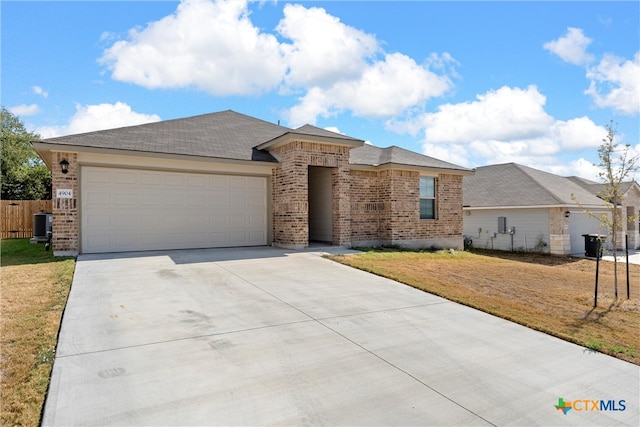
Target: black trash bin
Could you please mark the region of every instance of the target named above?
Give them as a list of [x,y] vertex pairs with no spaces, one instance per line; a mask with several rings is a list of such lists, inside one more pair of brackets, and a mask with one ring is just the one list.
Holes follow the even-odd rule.
[[584,234],[583,236],[585,239],[585,256],[588,257],[597,258],[600,251],[601,246],[606,236],[597,234]]

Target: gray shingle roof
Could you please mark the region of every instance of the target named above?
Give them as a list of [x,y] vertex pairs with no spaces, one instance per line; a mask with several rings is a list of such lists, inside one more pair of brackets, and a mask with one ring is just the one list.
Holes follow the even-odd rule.
[[393,164],[422,167],[426,168],[448,170],[459,172],[471,172],[471,170],[463,167],[427,156],[395,146],[384,148],[376,147],[372,145],[367,144],[350,150],[350,164],[357,165],[376,165]]
[[[363,144],[361,140],[310,125],[305,125],[294,130],[229,110],[219,112],[184,118],[119,128],[45,139],[37,142],[46,144],[67,146],[182,155],[227,159],[278,162],[267,150],[261,150],[256,147],[290,134],[342,140],[347,144]],[[446,162],[396,147],[382,148],[367,145],[351,149],[350,163],[364,165],[380,165],[390,163],[430,168],[447,169],[460,172],[469,170]]]
[[354,138],[341,134],[324,129],[319,128],[308,124],[306,124],[294,130],[295,134],[300,134],[314,136],[321,136],[326,137],[343,139],[353,141],[361,141],[361,140]]
[[[580,206],[606,206],[605,202],[583,187],[570,179],[514,163],[477,167],[475,175],[464,177],[463,184],[464,206],[475,207],[506,207],[521,206],[525,207],[546,206]],[[573,193],[580,204],[571,198]]]
[[39,142],[63,145],[160,153],[243,160],[252,160],[277,162],[267,151],[254,150],[255,146],[293,130],[229,110],[220,112],[179,119],[158,122],[47,139]]
[[[592,193],[599,196],[606,191],[606,184],[602,183],[599,183],[573,176],[568,178]],[[620,183],[620,192],[623,196],[626,193],[636,184],[635,181],[625,181]]]

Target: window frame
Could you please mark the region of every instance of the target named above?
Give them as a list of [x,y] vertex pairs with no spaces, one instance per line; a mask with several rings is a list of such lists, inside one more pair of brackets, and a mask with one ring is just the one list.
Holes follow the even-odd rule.
[[[437,177],[431,176],[422,176],[422,174],[419,178],[419,187],[418,191],[419,199],[419,219],[422,221],[432,221],[437,220]],[[423,195],[422,189],[422,185],[423,179],[428,179],[432,180],[433,184],[433,195]],[[432,217],[427,217],[423,218],[422,204],[422,200],[427,200],[431,201],[432,205]]]

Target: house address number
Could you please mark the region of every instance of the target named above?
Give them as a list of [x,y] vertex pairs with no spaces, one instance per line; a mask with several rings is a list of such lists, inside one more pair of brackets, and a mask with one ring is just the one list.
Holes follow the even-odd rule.
[[56,197],[60,199],[69,199],[73,198],[73,190],[71,189],[56,189]]

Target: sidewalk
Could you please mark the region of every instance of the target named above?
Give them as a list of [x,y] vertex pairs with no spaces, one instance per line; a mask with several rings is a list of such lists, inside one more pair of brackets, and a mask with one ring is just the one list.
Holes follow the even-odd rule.
[[[640,251],[636,250],[629,250],[629,264],[636,264],[640,265]],[[626,256],[625,251],[618,251],[617,258],[618,262],[626,262]],[[614,258],[613,254],[605,254],[602,256],[602,260],[614,262]]]

